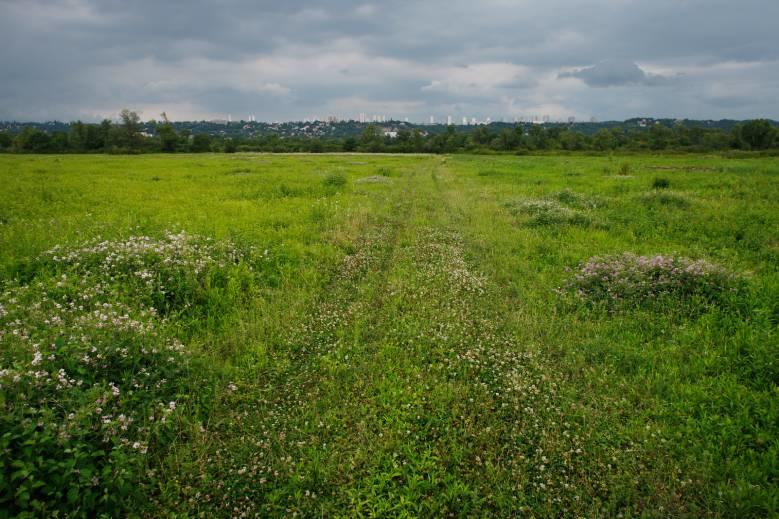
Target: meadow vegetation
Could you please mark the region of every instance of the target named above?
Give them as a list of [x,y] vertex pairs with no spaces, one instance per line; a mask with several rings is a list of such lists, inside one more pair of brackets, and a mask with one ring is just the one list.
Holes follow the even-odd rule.
[[773,158],[669,157],[283,155],[229,154],[113,156],[0,155],[0,464],[0,517],[133,515],[150,517],[405,516],[765,517],[779,513],[779,210],[779,166]]

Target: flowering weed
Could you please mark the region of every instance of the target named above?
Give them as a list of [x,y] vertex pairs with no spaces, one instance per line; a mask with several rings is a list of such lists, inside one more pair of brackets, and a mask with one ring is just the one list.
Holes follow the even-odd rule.
[[703,260],[692,260],[684,257],[658,255],[650,257],[625,253],[618,255],[591,258],[580,266],[566,288],[585,300],[604,303],[609,306],[631,305],[641,305],[669,298],[693,301],[698,305],[709,305],[722,302],[743,288],[742,280],[722,267]]
[[28,511],[45,516],[57,510],[89,515],[125,506],[136,496],[150,457],[161,455],[173,438],[182,404],[197,403],[193,389],[208,382],[203,372],[195,369],[189,351],[179,339],[179,321],[185,317],[199,321],[212,315],[225,315],[252,282],[251,267],[241,265],[245,255],[232,245],[180,233],[169,233],[159,240],[139,235],[122,241],[101,241],[74,248],[57,247],[42,254],[37,265],[38,275],[26,284],[8,286],[0,294],[0,385],[2,392],[0,421],[3,477],[0,486],[0,505],[16,513]]

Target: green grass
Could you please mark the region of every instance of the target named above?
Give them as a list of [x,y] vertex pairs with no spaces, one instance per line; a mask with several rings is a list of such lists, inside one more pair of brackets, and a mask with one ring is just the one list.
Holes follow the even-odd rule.
[[[0,156],[0,275],[2,279],[0,352],[3,460],[0,509],[42,515],[58,510],[85,516],[123,511],[148,516],[355,516],[530,516],[763,517],[779,513],[779,350],[776,333],[779,320],[779,165],[771,159],[728,160],[716,157],[518,157],[236,154],[228,156]],[[739,290],[706,291],[724,277],[707,278],[692,290],[674,286],[652,302],[630,299],[615,307],[567,289],[578,268],[591,257],[627,253],[704,259],[738,278]],[[154,248],[121,260],[79,252],[77,247],[106,240],[111,251],[133,235],[163,244],[167,232],[184,232],[197,244],[172,265]],[[110,305],[153,325],[156,334],[95,325],[70,306],[63,325],[45,324],[44,317],[100,286],[86,305]],[[90,382],[64,389],[40,385],[29,371],[60,369]],[[87,343],[107,353],[100,370],[82,360]],[[174,359],[148,354],[150,347],[161,351],[183,342]],[[119,412],[137,419],[127,431],[117,421]],[[161,383],[137,383],[142,368]],[[51,259],[63,251],[75,254],[68,262]]]

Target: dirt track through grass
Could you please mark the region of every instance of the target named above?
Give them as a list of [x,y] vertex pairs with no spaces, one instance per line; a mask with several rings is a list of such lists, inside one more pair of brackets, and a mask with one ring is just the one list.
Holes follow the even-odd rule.
[[586,410],[563,409],[560,396],[565,380],[540,355],[524,347],[493,303],[498,288],[470,265],[456,208],[441,185],[449,180],[446,168],[437,165],[404,178],[405,185],[395,191],[392,215],[366,229],[354,253],[347,256],[302,324],[291,329],[287,340],[275,345],[269,369],[257,368],[252,378],[239,381],[234,396],[224,403],[224,418],[209,431],[209,447],[187,487],[200,493],[190,499],[191,511],[257,515],[297,513],[424,516],[487,514],[504,515],[529,510],[553,512],[561,508],[599,511],[601,494],[607,502],[610,490],[603,479],[593,480],[578,460],[584,448],[598,448],[592,438],[598,424],[585,424]]

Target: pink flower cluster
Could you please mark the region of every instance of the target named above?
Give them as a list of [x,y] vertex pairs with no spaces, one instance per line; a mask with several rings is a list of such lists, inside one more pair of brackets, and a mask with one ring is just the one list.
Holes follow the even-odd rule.
[[668,255],[640,256],[627,252],[623,254],[591,258],[581,266],[566,286],[567,290],[572,290],[581,298],[611,302],[640,302],[666,296],[696,297],[709,302],[719,299],[724,293],[737,291],[738,278],[722,267],[704,260],[693,260],[685,257]]

